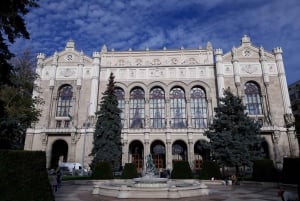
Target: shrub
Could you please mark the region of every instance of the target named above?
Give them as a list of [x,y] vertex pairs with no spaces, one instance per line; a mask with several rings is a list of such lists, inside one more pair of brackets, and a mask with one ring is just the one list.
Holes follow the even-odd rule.
[[203,166],[204,167],[200,170],[199,175],[199,179],[211,179],[213,177],[216,179],[220,179],[222,178],[221,174],[220,169],[217,163],[213,161],[204,161]]
[[137,169],[135,164],[133,163],[126,163],[123,170],[121,177],[121,179],[129,179],[136,178],[138,175]]
[[297,184],[298,181],[299,183],[300,174],[299,170],[300,164],[300,159],[298,158],[284,158],[283,164],[282,175],[282,182],[284,183],[293,184]]
[[188,162],[189,161],[176,161],[175,163],[174,161],[173,169],[171,173],[171,178],[174,179],[192,179],[193,177],[192,171]]
[[95,179],[105,180],[106,179],[113,179],[113,174],[111,164],[109,162],[103,161],[104,162],[99,162],[96,164],[92,174],[92,178]]
[[3,201],[13,200],[14,201],[54,201],[54,197],[52,191],[51,186],[48,179],[48,174],[46,168],[46,157],[45,152],[39,151],[31,151],[9,150],[0,150],[0,200]]
[[265,160],[258,160],[254,161],[253,166],[253,171],[252,176],[253,180],[258,181],[276,181],[278,177],[277,174],[277,172],[274,166],[273,161],[268,159],[263,159]]

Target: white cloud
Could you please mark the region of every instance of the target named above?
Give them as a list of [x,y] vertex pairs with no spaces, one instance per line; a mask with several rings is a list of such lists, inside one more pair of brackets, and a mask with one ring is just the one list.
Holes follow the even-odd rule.
[[247,1],[241,0],[190,0],[186,1],[178,0],[169,0],[165,1],[157,0],[128,0],[124,1],[106,0],[91,0],[87,1],[73,0],[45,0],[40,2],[40,8],[32,10],[26,17],[27,26],[31,36],[31,41],[18,40],[11,48],[17,50],[30,45],[37,52],[44,52],[49,56],[56,50],[62,50],[70,37],[76,42],[76,46],[91,56],[93,51],[98,51],[104,43],[109,47],[122,50],[133,49],[144,49],[148,46],[150,48],[159,49],[165,46],[170,49],[179,48],[183,46],[187,48],[196,48],[200,45],[204,47],[209,40],[215,48],[223,48],[225,52],[230,50],[233,45],[238,46],[242,35],[249,34],[253,43],[258,46],[263,45],[268,52],[277,46],[282,46],[287,70],[288,79],[291,83],[300,77],[295,74],[298,64],[298,57],[297,52],[300,42],[300,26],[299,19],[300,1],[296,0],[285,1],[277,0],[268,1],[258,0]]

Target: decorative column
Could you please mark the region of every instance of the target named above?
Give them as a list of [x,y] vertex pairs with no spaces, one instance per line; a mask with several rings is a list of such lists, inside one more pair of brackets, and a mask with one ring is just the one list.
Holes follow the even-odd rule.
[[273,146],[274,156],[276,167],[276,168],[281,169],[282,167],[282,157],[279,150],[279,145],[278,145],[280,137],[280,132],[279,130],[275,130],[273,134],[272,133]]
[[192,170],[193,168],[194,170],[194,145],[193,138],[193,134],[194,133],[190,132],[188,134],[188,160]]
[[166,168],[170,170],[171,168],[172,170],[172,143],[171,136],[170,132],[166,132]]
[[187,111],[187,128],[192,128],[192,121],[191,106],[191,102],[190,98],[187,98],[186,101],[186,105],[187,109],[186,107]]
[[69,162],[76,162],[76,145],[80,137],[80,135],[78,135],[74,132],[71,132],[71,140],[70,144],[71,142],[70,150],[68,158],[69,158]]
[[149,132],[145,132],[144,135],[144,157],[143,155],[144,159],[144,163],[143,166],[145,171],[146,163],[145,157],[149,155],[150,153],[150,146],[149,142],[150,144],[149,139]]
[[126,163],[127,163],[131,162],[129,160],[128,154],[129,155],[128,143],[128,139],[127,132],[123,132],[122,135],[123,139],[122,137],[122,166],[124,167]]
[[209,97],[207,99],[207,121],[206,126],[208,127],[212,121],[213,117],[213,112],[212,99],[213,98]]
[[[72,110],[74,110],[74,113],[70,116],[74,116],[74,125],[72,121],[72,126],[78,126],[79,124],[79,115],[80,101],[79,103],[81,91],[82,85],[83,74],[84,60],[84,56],[82,51],[81,50],[80,57],[80,61],[78,65],[77,75],[76,88],[77,89],[76,96],[76,107]],[[87,118],[89,115],[88,110],[87,112]],[[90,107],[89,105],[88,107]]]
[[285,72],[282,56],[282,49],[279,47],[273,49],[273,53],[275,54],[276,63],[277,67],[281,90],[283,101],[284,110],[285,114],[290,114],[292,113],[291,108],[290,100],[289,98],[288,89]]
[[58,54],[59,53],[55,52],[53,58],[52,64],[51,66],[52,70],[51,72],[49,84],[50,94],[50,101],[48,117],[48,124],[47,126],[48,128],[51,127],[51,123],[53,107],[53,103],[57,100],[53,100],[53,95],[55,84],[57,70],[58,62]]
[[98,91],[99,85],[100,67],[100,58],[101,56],[99,52],[94,52],[93,55],[93,64],[91,86],[91,90],[90,101],[89,116],[94,116],[97,109]]
[[130,128],[129,122],[130,124],[129,117],[130,119],[129,112],[130,108],[129,107],[129,102],[130,102],[129,98],[125,98],[125,110],[124,119],[125,117],[124,122],[124,127],[122,128]]
[[166,97],[165,102],[165,112],[166,110],[165,115],[165,122],[167,130],[169,127],[170,129],[170,101],[169,97]]
[[[39,76],[35,79],[34,84],[38,87],[40,87],[40,80],[42,77],[42,70],[44,66],[45,54],[41,53],[40,52],[37,56],[37,61],[36,74]],[[33,90],[33,97],[39,97],[39,93],[36,87],[34,87]]]
[[266,110],[266,115],[265,115],[267,118],[268,124],[273,125],[272,119],[273,113],[272,113],[269,101],[270,94],[269,93],[269,70],[266,61],[267,61],[265,57],[264,48],[262,47],[261,46],[259,50],[260,58],[260,62],[263,75],[263,77],[265,88],[266,94],[262,94],[262,96],[264,107]]
[[145,101],[145,114],[144,123],[145,127],[143,128],[150,128],[150,114],[148,113],[150,113],[149,109],[150,111],[149,100],[149,96],[148,98],[146,94]]
[[234,73],[234,78],[237,91],[237,95],[239,96],[241,95],[240,92],[240,71],[239,62],[237,58],[237,49],[234,47],[233,47],[231,52],[232,54],[232,61]]
[[215,53],[216,65],[217,82],[218,92],[218,96],[221,97],[223,96],[223,91],[225,87],[224,80],[224,73],[223,60],[222,56],[223,54],[223,50],[221,49],[217,49],[213,52]]

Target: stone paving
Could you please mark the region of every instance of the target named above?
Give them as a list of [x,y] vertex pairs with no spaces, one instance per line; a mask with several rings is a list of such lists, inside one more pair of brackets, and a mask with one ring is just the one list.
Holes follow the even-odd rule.
[[207,196],[201,196],[185,198],[173,199],[128,199],[120,199],[111,197],[107,197],[99,195],[94,195],[90,192],[92,192],[93,185],[91,181],[64,181],[61,186],[55,194],[55,200],[58,201],[123,201],[137,201],[141,200],[152,201],[157,200],[161,201],[165,200],[188,201],[243,201],[247,200],[252,201],[280,201],[281,199],[277,195],[277,184],[259,183],[242,183],[241,185],[231,186],[226,186],[221,184],[221,182],[204,182],[208,187],[211,191],[211,194]]

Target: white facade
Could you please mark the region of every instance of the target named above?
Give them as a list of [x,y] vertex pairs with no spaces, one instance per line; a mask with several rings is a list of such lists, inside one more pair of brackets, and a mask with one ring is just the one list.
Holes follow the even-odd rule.
[[47,159],[47,167],[53,167],[58,161],[83,163],[86,168],[91,161],[89,155],[92,145],[94,126],[96,122],[95,113],[107,84],[110,73],[114,73],[116,82],[120,93],[119,100],[123,111],[122,115],[123,121],[122,139],[123,145],[122,164],[135,161],[140,172],[144,165],[144,156],[152,154],[157,167],[164,169],[172,169],[172,160],[188,160],[192,168],[197,169],[208,156],[204,144],[209,140],[203,134],[214,115],[214,109],[217,105],[218,96],[222,96],[223,89],[228,87],[245,101],[250,116],[262,122],[262,135],[265,140],[264,147],[268,156],[280,167],[283,157],[298,155],[299,151],[297,142],[292,124],[293,118],[291,110],[281,48],[275,48],[272,52],[268,52],[251,44],[249,36],[244,36],[239,47],[235,48],[230,52],[224,54],[222,49],[213,49],[210,42],[202,49],[157,50],[133,51],[108,51],[105,45],[100,52],[94,52],[91,58],[75,50],[75,45],[73,41],[69,41],[64,50],[46,58],[44,54],[38,54],[37,71],[40,77],[35,83],[41,88],[33,94],[41,97],[45,100],[42,116],[34,128],[28,129],[25,144],[25,150],[41,150],[46,151]]

